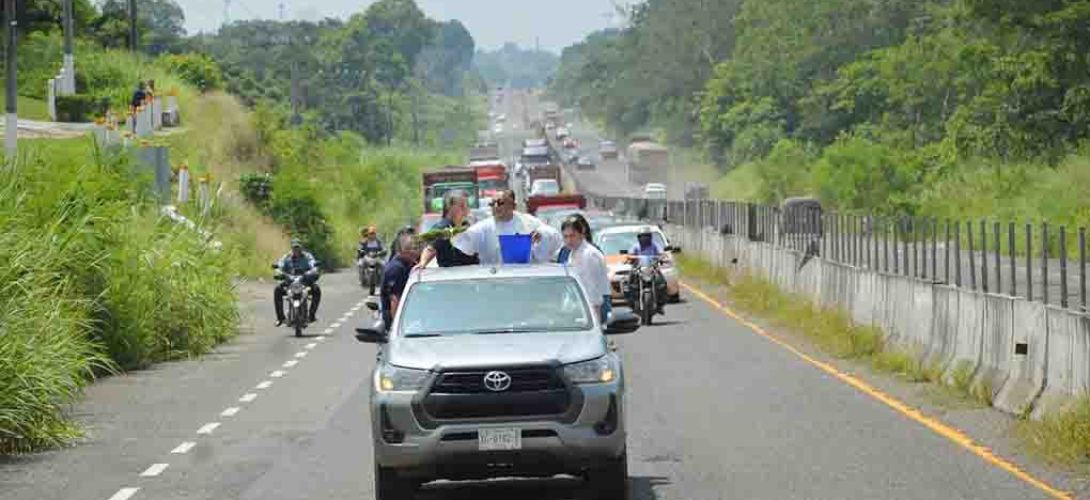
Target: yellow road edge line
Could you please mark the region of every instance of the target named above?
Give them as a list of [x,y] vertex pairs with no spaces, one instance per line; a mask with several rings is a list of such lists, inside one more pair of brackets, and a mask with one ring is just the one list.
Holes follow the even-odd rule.
[[842,372],[830,364],[819,360],[803,352],[799,349],[744,318],[729,307],[721,303],[702,291],[687,283],[679,283],[688,291],[764,338],[783,348],[806,362],[835,377],[850,386],[890,407],[897,412],[923,425],[946,439],[976,455],[990,464],[1007,472],[1030,485],[1057,499],[1072,499],[1073,495],[1055,488],[994,453],[988,448],[974,442],[971,437],[956,428],[927,416],[918,410],[870,385],[863,380]]

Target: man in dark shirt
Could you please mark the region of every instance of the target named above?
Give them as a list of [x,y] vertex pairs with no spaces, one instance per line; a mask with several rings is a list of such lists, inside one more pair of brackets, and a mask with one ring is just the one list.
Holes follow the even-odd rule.
[[386,264],[380,295],[383,323],[388,332],[392,324],[394,315],[398,307],[413,268],[419,258],[419,252],[413,236],[406,234],[399,237],[398,245],[400,252]]
[[[448,267],[480,264],[477,255],[467,255],[453,246],[449,238],[439,238],[434,241],[424,250],[417,268],[424,268],[435,258],[438,262],[439,267]],[[469,225],[466,219],[469,213],[467,197],[465,193],[458,191],[452,191],[445,195],[443,201],[443,217],[440,222],[435,225],[432,229],[448,229],[454,227],[465,227]]]

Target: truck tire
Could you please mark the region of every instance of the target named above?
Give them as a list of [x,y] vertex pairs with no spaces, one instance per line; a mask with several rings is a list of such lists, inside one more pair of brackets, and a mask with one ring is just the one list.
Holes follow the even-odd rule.
[[391,468],[381,467],[376,464],[374,475],[375,500],[411,500],[415,495],[416,488],[414,483],[406,479],[399,476],[395,470]]
[[628,500],[628,485],[627,452],[623,451],[620,456],[609,460],[587,472],[587,500]]

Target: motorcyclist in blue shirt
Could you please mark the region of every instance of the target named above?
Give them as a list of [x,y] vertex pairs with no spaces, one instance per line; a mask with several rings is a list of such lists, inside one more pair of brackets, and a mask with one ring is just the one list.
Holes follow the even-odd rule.
[[[280,259],[277,267],[282,274],[293,276],[302,276],[303,283],[310,287],[311,291],[310,316],[310,322],[316,322],[316,314],[321,298],[321,290],[317,283],[319,276],[319,270],[317,262],[312,254],[304,250],[299,240],[293,239],[291,243],[291,251]],[[274,306],[277,319],[276,326],[282,326],[285,320],[283,308],[283,304],[289,282],[285,280],[278,284],[274,291]]]
[[[650,227],[643,227],[637,235],[637,243],[628,252],[630,259],[642,265],[650,264],[653,259],[662,256],[664,249],[660,247],[654,242],[653,231]],[[667,284],[665,278],[659,269],[656,267],[654,275],[654,283],[656,291],[657,303],[657,314],[664,314],[664,306],[667,300]]]

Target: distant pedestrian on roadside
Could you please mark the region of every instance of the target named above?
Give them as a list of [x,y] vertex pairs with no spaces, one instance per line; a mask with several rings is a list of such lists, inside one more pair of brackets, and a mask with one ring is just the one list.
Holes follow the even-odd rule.
[[137,109],[142,106],[148,95],[145,81],[140,81],[136,89],[133,94],[130,104],[130,114],[133,118],[132,122],[133,132],[135,132],[136,124],[136,119]]

